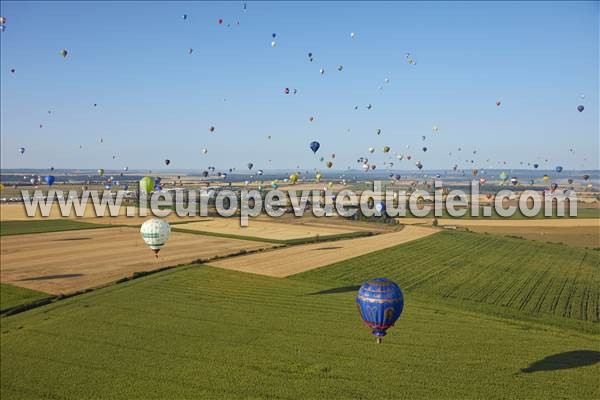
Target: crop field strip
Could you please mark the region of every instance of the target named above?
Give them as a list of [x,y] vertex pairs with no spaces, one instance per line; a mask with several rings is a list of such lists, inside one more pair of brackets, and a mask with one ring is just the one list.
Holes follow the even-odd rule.
[[322,243],[310,244],[279,249],[268,252],[258,253],[227,259],[210,262],[211,266],[277,277],[285,277],[312,269],[328,265],[338,261],[347,260],[360,255],[369,254],[382,249],[435,234],[440,230],[429,227],[406,226],[402,230],[375,236],[345,240],[329,245]]
[[[591,398],[598,392],[594,384],[599,366],[568,371],[570,378],[565,382],[556,379],[559,373],[514,375],[531,362],[568,348],[590,348],[595,339],[585,336],[573,336],[553,328],[539,330],[533,325],[503,321],[412,299],[401,319],[381,345],[376,345],[368,330],[360,321],[354,305],[354,291],[331,294],[317,294],[332,287],[328,284],[273,278],[201,266],[180,268],[100,290],[4,319],[2,333],[2,399],[21,398],[103,397],[120,398],[142,398],[166,396],[173,398],[304,398],[327,397],[377,398],[397,396],[446,398],[450,396],[486,398],[564,396],[575,393],[581,398]],[[514,343],[508,352],[503,343]],[[440,354],[440,346],[449,350]]]
[[54,294],[69,293],[109,283],[137,272],[144,272],[158,269],[163,267],[192,262],[196,260],[229,255],[240,252],[271,248],[272,244],[173,232],[169,245],[162,250],[158,259],[154,258],[151,252],[140,237],[138,230],[132,227],[105,228],[100,229],[7,236],[0,237],[2,263],[0,271],[2,282]]
[[[457,232],[444,232],[423,239],[297,275],[298,279],[323,279],[358,284],[372,276],[385,276],[396,281],[409,292],[432,294],[444,298],[453,298],[511,308],[528,313],[543,313],[592,322],[600,322],[600,256],[597,252],[560,245],[554,245],[497,236]],[[363,269],[364,264],[370,266],[368,270]]]

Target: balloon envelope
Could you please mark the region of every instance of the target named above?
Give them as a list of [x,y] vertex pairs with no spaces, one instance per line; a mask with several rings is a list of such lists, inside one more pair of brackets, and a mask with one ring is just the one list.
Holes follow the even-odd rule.
[[360,288],[356,300],[357,305],[362,319],[372,330],[372,334],[379,338],[387,334],[387,329],[392,327],[403,311],[404,301],[403,294],[400,288],[393,282],[385,278],[376,278],[365,282]]
[[144,222],[141,227],[140,231],[142,238],[147,245],[153,250],[157,257],[160,250],[166,242],[169,236],[171,229],[169,223],[163,220],[157,218],[153,218]]
[[313,153],[316,153],[320,147],[320,143],[316,141],[312,141],[309,146]]
[[153,190],[155,186],[155,182],[151,177],[147,176],[142,178],[139,182],[139,186],[140,192],[149,193]]
[[55,177],[51,175],[49,175],[45,177],[45,181],[50,187],[55,181]]

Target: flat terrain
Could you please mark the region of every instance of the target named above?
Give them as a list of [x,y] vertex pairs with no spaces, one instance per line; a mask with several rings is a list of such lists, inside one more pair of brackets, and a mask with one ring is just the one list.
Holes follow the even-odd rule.
[[20,221],[0,221],[0,235],[11,235],[33,233],[53,232],[60,231],[76,230],[91,229],[100,227],[104,227],[103,225],[69,219],[53,220],[34,220]]
[[0,310],[4,310],[19,305],[33,302],[50,296],[48,294],[28,289],[6,284],[0,282]]
[[[440,399],[546,399],[550,398],[593,399],[600,397],[598,337],[529,322],[493,317],[447,306],[443,300],[423,299],[408,293],[404,312],[381,345],[377,344],[357,315],[354,290],[337,284],[273,278],[201,266],[191,266],[168,271],[72,298],[3,319],[1,337],[1,370],[0,395],[4,399],[75,398],[147,399],[151,398],[206,399],[359,399],[405,398]],[[377,272],[376,262],[361,265],[369,276]]]
[[137,228],[123,227],[24,235],[4,236],[0,237],[0,281],[52,294],[66,293],[105,284],[136,272],[146,271],[207,258],[235,253],[241,250],[253,250],[271,247],[272,244],[179,233],[172,233],[168,243],[161,251],[158,260],[142,240]]
[[[120,207],[118,216],[110,217],[107,208],[104,216],[97,216],[94,209],[91,205],[91,200],[82,217],[77,217],[73,211],[68,217],[64,217],[60,214],[60,210],[56,202],[52,206],[49,217],[42,217],[38,210],[36,217],[28,217],[23,203],[0,203],[0,213],[2,222],[11,221],[32,221],[30,220],[54,221],[58,220],[65,221],[71,220],[99,224],[130,225],[139,226],[146,220],[153,217],[148,210],[148,216],[134,216],[130,217],[126,216],[126,207]],[[174,211],[165,219],[171,222],[180,221],[198,221],[199,217],[179,217]],[[139,209],[135,208],[136,214],[139,213]]]
[[567,325],[580,325],[576,321],[586,322],[584,327],[598,331],[600,319],[600,252],[575,248],[564,245],[553,245],[520,239],[464,232],[442,232],[430,237],[300,274],[296,278],[321,282],[330,281],[347,285],[357,285],[375,276],[384,276],[395,281],[408,292],[435,297],[445,302],[456,302],[471,309],[488,311],[492,305],[495,313],[501,312],[507,315],[526,314],[542,318],[549,317],[555,322],[560,320]]
[[262,220],[250,220],[247,227],[241,227],[239,218],[216,218],[214,219],[205,219],[201,221],[176,225],[177,228],[181,229],[247,236],[279,240],[285,240],[344,234],[357,231],[350,226],[322,225],[313,225],[287,224]]
[[360,238],[334,242],[302,245],[222,260],[210,263],[212,265],[222,268],[276,277],[284,277],[352,258],[365,254],[431,235],[439,231],[432,228],[408,226],[398,232],[382,234],[370,237]]
[[527,239],[545,242],[560,243],[578,247],[585,247],[593,249],[600,248],[600,226],[559,227],[525,226],[468,226],[468,229],[475,232],[503,235],[519,236]]
[[[564,243],[572,246],[594,248],[600,247],[600,219],[592,218],[580,218],[574,219],[568,218],[530,219],[510,219],[506,220],[490,219],[455,219],[441,218],[437,220],[439,226],[453,226],[468,229],[475,232],[516,236],[544,242]],[[400,218],[399,222],[409,225],[431,225],[431,219],[413,218]]]

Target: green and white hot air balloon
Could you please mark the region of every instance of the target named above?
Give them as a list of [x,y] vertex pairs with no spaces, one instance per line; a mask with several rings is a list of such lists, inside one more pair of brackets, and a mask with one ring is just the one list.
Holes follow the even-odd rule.
[[159,252],[168,239],[171,229],[169,223],[163,220],[157,218],[153,218],[144,222],[141,227],[140,232],[143,240],[153,251],[157,258]]

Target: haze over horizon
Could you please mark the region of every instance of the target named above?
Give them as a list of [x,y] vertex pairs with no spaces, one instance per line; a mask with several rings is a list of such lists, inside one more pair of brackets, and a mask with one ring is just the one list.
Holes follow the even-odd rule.
[[[324,162],[333,161],[333,170],[360,169],[359,157],[366,157],[380,169],[392,161],[394,170],[416,170],[415,161],[421,160],[424,170],[462,168],[527,169],[527,163],[540,163],[539,169],[552,170],[557,164],[568,170],[599,169],[599,2],[453,3],[442,2],[398,3],[249,3],[238,2],[216,3],[75,3],[2,1],[1,15],[7,19],[1,38],[0,168],[119,169],[128,166],[130,170],[205,170],[210,164],[222,170],[235,167],[242,173],[250,161],[256,169],[328,170]],[[315,156],[307,145],[314,139],[322,144]],[[416,64],[407,64],[406,53],[410,53]],[[284,88],[297,89],[297,94],[284,94]],[[392,147],[388,155],[381,152],[384,145]],[[61,57],[60,50],[67,49],[68,57]],[[171,165],[165,169],[164,160],[171,159]]]

